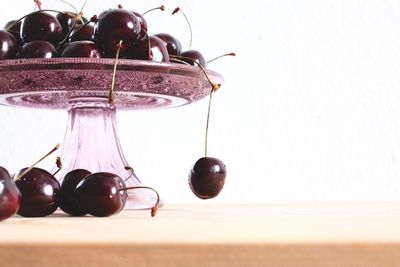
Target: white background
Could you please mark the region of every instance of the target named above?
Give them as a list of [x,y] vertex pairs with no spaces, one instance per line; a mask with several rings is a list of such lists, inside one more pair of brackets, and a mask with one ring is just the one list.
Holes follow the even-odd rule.
[[[210,155],[222,159],[229,169],[225,188],[215,202],[267,202],[400,200],[400,1],[349,0],[315,1],[187,1],[89,1],[85,13],[88,17],[121,3],[125,8],[141,12],[161,4],[166,5],[168,11],[152,13],[146,16],[150,33],[168,32],[179,38],[186,49],[188,45],[188,29],[182,16],[169,14],[176,6],[180,6],[191,20],[193,31],[193,48],[201,50],[207,59],[233,50],[239,55],[235,58],[224,58],[208,67],[225,75],[226,83],[214,97],[210,135]],[[187,184],[187,173],[195,161],[202,156],[207,101],[203,100],[195,104],[175,109],[118,113],[118,129],[126,157],[144,183],[156,187],[167,202],[201,202],[192,195]],[[1,106],[0,111],[0,163],[12,172],[30,164],[58,142],[62,141],[67,117],[65,111],[54,111],[13,108]],[[3,5],[0,18],[1,25],[33,10],[33,3],[29,0],[13,0],[11,4]],[[43,0],[43,8],[69,9],[60,2],[54,0]],[[79,7],[83,1],[72,0]]]

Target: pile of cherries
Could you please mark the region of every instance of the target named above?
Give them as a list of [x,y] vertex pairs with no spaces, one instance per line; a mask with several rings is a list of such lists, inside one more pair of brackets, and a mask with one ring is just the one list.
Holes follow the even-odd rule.
[[155,216],[159,202],[159,196],[157,192],[150,188],[142,186],[134,187],[126,187],[125,181],[116,174],[105,172],[92,173],[83,169],[78,169],[71,171],[65,176],[61,185],[54,176],[54,175],[43,169],[34,167],[28,169],[24,168],[13,178],[5,168],[0,167],[0,221],[8,218],[16,213],[24,217],[42,217],[47,216],[55,212],[58,207],[66,213],[75,216],[82,216],[88,214],[100,217],[110,216],[119,212],[123,209],[126,203],[127,196],[127,190],[139,188],[144,188],[153,190],[157,195],[157,200],[154,206],[151,210],[151,215]]
[[[4,30],[0,30],[0,52],[0,59],[33,58],[73,57],[96,58],[115,58],[119,49],[119,58],[145,60],[149,60],[157,62],[170,62],[183,63],[205,67],[206,63],[201,53],[195,50],[182,51],[181,41],[166,32],[153,35],[148,35],[148,25],[143,15],[137,12],[124,9],[120,5],[119,8],[107,10],[89,19],[75,13],[50,10],[41,10],[28,14],[20,19],[11,21],[6,24]],[[164,6],[155,9],[164,10]]]

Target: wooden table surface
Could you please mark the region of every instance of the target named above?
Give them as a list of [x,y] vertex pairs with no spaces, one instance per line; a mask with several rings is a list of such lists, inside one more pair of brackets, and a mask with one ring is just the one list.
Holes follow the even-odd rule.
[[209,267],[268,266],[312,267],[317,266],[341,267],[400,266],[400,203],[364,203],[273,205],[227,205],[205,202],[199,205],[167,205],[160,209],[156,217],[151,218],[149,211],[124,211],[117,215],[105,218],[98,218],[89,216],[76,218],[66,216],[60,212],[45,218],[24,218],[16,216],[0,223],[0,266],[12,267],[17,266],[31,267],[64,266],[129,266],[148,267],[205,266]]

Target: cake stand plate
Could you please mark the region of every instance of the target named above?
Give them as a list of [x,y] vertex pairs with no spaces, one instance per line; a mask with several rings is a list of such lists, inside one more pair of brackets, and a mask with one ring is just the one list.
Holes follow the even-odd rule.
[[[146,61],[119,59],[117,68],[114,95],[114,102],[110,105],[108,97],[112,79],[113,68],[115,63],[115,59],[61,58],[52,59],[30,59],[4,60],[0,61],[0,104],[6,106],[68,110],[68,122],[61,153],[63,168],[56,177],[61,183],[65,174],[71,170],[81,168],[94,172],[103,171],[116,173],[122,177],[130,177],[127,181],[127,186],[143,185],[133,170],[126,169],[133,166],[127,163],[122,151],[116,128],[116,110],[159,109],[186,105],[203,98],[209,94],[212,89],[202,70],[198,67],[184,65],[172,63],[158,63]],[[151,208],[155,201],[155,196],[153,192],[142,190],[130,190],[126,207],[132,209]],[[223,83],[222,75],[207,69],[207,74],[213,83]]]

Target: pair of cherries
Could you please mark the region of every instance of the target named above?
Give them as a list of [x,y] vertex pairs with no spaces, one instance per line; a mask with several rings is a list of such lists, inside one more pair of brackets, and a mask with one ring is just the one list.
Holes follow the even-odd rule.
[[128,196],[127,191],[133,189],[148,189],[154,191],[157,196],[156,204],[152,207],[151,212],[152,217],[155,216],[160,200],[158,193],[152,188],[144,186],[126,187],[125,181],[119,176],[115,174],[106,172],[91,173],[84,169],[77,169],[72,171],[70,171],[64,178],[61,187],[59,199],[59,206],[64,212],[73,216],[82,216],[88,214],[95,216],[102,217],[110,216],[119,212],[124,208]]

